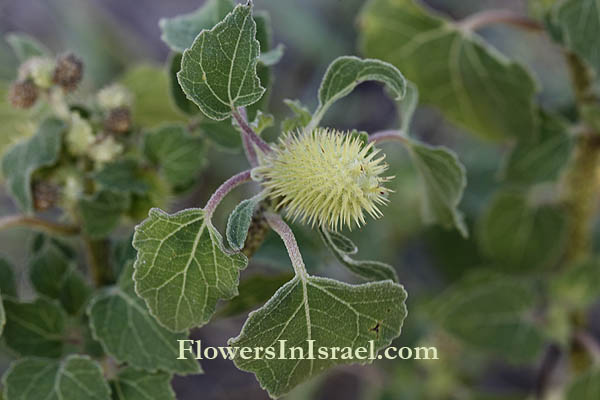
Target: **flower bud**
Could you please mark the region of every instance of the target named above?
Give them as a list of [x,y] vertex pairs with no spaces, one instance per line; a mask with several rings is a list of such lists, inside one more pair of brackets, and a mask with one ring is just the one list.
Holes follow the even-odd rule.
[[119,155],[123,152],[124,149],[122,144],[118,143],[113,136],[105,136],[102,140],[96,143],[88,149],[88,156],[93,160],[100,164],[106,163],[112,161]]
[[67,148],[70,153],[75,156],[79,156],[87,153],[90,148],[96,140],[91,126],[88,121],[84,119],[77,113],[71,113],[71,123],[69,131],[67,132],[66,139]]
[[106,111],[122,107],[130,107],[132,102],[132,96],[130,92],[123,86],[119,84],[113,84],[100,90],[97,95],[97,100],[100,107]]
[[54,71],[53,80],[54,83],[60,86],[66,91],[74,91],[82,78],[83,74],[83,62],[78,57],[71,53],[69,53],[59,57],[57,60],[56,67]]
[[21,80],[13,83],[10,88],[8,96],[9,101],[14,107],[19,108],[27,109],[34,105],[37,100],[39,93],[38,87],[30,80]]
[[54,60],[46,57],[32,57],[24,63],[21,66],[19,70],[19,77],[21,80],[30,79],[40,88],[47,89],[53,85],[53,77],[56,64]]

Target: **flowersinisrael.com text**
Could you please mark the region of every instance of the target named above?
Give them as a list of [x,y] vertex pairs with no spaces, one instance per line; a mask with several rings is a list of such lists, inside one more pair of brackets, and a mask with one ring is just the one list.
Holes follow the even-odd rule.
[[211,346],[203,347],[200,340],[179,340],[179,359],[193,358],[201,360],[206,359],[211,360],[219,357],[232,360],[237,357],[247,360],[252,359],[264,359],[271,360],[275,359],[308,360],[318,359],[323,360],[360,360],[397,359],[438,360],[437,347],[399,347],[389,346],[377,354],[375,343],[372,339],[367,347],[315,347],[315,340],[307,340],[305,347],[296,346],[288,347],[287,340],[278,340],[276,345],[268,347],[251,347]]

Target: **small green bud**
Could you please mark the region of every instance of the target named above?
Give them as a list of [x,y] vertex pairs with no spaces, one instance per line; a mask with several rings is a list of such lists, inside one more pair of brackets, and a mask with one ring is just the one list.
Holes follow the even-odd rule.
[[113,84],[100,90],[97,95],[97,100],[100,107],[105,110],[110,110],[122,107],[130,107],[132,102],[132,94],[123,86],[119,84]]
[[85,154],[90,148],[96,140],[91,125],[77,113],[71,113],[71,125],[66,137],[67,148],[70,153],[75,156],[79,156]]
[[19,72],[19,77],[21,80],[30,79],[40,88],[47,89],[53,85],[53,78],[56,65],[55,61],[46,57],[32,57],[23,64],[21,66]]
[[83,195],[84,189],[83,185],[80,179],[75,173],[70,173],[66,176],[63,191],[62,198],[66,205],[74,205],[80,198]]
[[39,90],[37,86],[30,80],[25,80],[23,81],[18,81],[12,84],[9,91],[8,98],[13,107],[26,109],[32,107],[37,100],[39,94]]
[[119,155],[123,152],[124,149],[122,144],[118,143],[113,136],[105,136],[101,141],[97,142],[92,146],[88,150],[88,156],[99,164],[103,164],[112,161]]

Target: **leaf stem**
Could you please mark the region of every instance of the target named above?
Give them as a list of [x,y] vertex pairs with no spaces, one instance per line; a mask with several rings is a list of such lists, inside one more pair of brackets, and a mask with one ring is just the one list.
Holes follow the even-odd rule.
[[242,184],[251,180],[251,170],[246,170],[235,175],[230,178],[221,185],[213,194],[207,202],[204,208],[207,220],[211,218],[215,210],[224,197],[232,190],[236,187]]
[[308,274],[306,270],[304,262],[292,230],[283,220],[280,215],[272,213],[265,213],[265,217],[269,225],[281,238],[287,250],[296,275],[300,277],[304,281],[308,278]]
[[268,153],[272,151],[272,148],[261,138],[260,138],[248,123],[245,116],[243,116],[241,112],[245,115],[245,110],[240,112],[240,108],[232,110],[232,114],[238,124],[242,130],[244,136],[261,150],[265,153]]
[[369,135],[369,142],[376,143],[386,142],[393,141],[399,141],[405,143],[407,139],[403,131],[399,130],[383,130]]
[[0,230],[8,229],[13,227],[22,226],[28,227],[49,233],[68,236],[69,235],[77,235],[80,231],[80,227],[73,225],[63,224],[39,218],[22,215],[16,215],[12,216],[8,216],[0,217]]
[[[256,152],[249,135],[244,133],[242,136],[242,141],[244,150],[247,158],[249,162],[252,167],[256,167],[258,165],[258,161]],[[242,119],[247,121],[247,115],[246,110],[243,106],[239,108],[240,115]]]
[[471,15],[458,22],[458,26],[462,29],[468,31],[474,31],[480,28],[495,24],[505,24],[512,25],[525,30],[534,31],[544,31],[544,26],[539,22],[526,16],[507,10],[486,10]]

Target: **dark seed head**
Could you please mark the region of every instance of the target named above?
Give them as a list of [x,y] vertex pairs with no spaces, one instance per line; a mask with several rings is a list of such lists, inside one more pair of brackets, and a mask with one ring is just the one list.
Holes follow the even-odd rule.
[[58,189],[56,186],[46,182],[41,181],[33,183],[33,193],[34,207],[36,211],[43,211],[48,209],[55,205],[58,198]]
[[106,130],[116,133],[121,134],[128,132],[131,128],[131,113],[128,107],[121,107],[110,110],[105,120],[104,124]]
[[11,85],[8,96],[9,100],[14,107],[19,108],[27,109],[34,105],[38,97],[39,91],[37,86],[30,79],[15,82]]
[[69,53],[58,57],[53,79],[54,83],[60,85],[65,91],[74,91],[81,80],[83,75],[83,62],[78,57],[71,53]]

